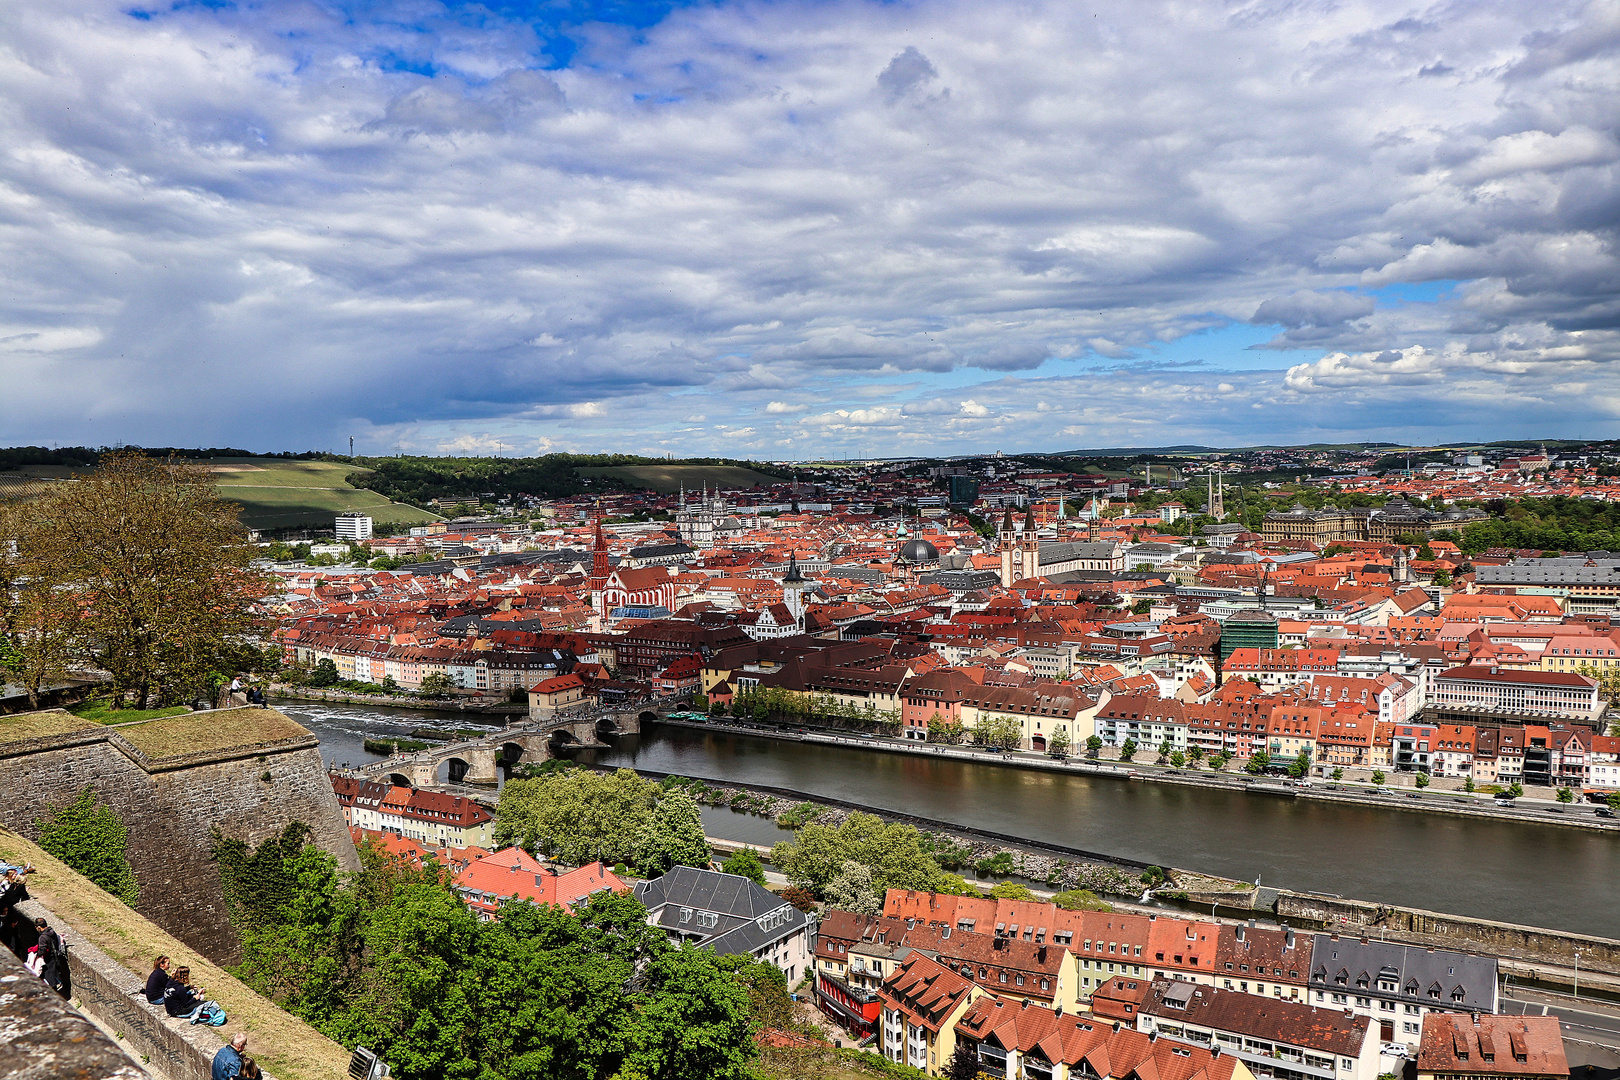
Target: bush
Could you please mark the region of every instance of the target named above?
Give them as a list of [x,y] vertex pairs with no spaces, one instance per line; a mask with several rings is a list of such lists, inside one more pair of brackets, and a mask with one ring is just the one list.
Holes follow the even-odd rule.
[[1375,770],[1372,775],[1372,782],[1376,785],[1383,785],[1386,780],[1386,774],[1381,770]]
[[1427,788],[1431,782],[1428,774],[1423,772],[1419,772],[1416,777],[1415,781],[1416,787],[1420,789]]
[[814,912],[816,905],[814,894],[808,889],[797,886],[790,886],[780,893],[781,898],[798,910],[807,913]]
[[109,893],[132,907],[139,899],[139,889],[127,853],[128,832],[120,817],[109,807],[96,805],[96,791],[87,785],[72,801],[52,810],[45,819],[35,821],[41,847]]
[[1071,911],[1112,911],[1112,906],[1101,900],[1093,891],[1082,889],[1072,889],[1058,893],[1054,898],[1054,903],[1060,908]]
[[993,856],[985,858],[976,864],[975,869],[979,874],[987,876],[1003,876],[1012,874],[1015,869],[1014,857],[1010,852],[1002,851]]
[[724,860],[721,866],[722,872],[745,877],[763,887],[767,884],[764,867],[757,853],[748,848],[741,848]]

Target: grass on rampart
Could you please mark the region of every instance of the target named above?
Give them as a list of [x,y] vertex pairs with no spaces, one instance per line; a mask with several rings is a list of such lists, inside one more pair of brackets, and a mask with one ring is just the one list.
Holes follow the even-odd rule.
[[176,966],[190,965],[195,981],[226,1009],[230,1023],[220,1031],[223,1040],[239,1029],[249,1032],[249,1051],[277,1080],[331,1080],[345,1076],[350,1055],[343,1047],[241,984],[226,972],[29,841],[0,828],[0,857],[11,863],[29,863],[37,869],[28,880],[30,894],[67,924],[68,935],[92,943],[131,972],[129,984],[132,988],[144,980],[156,955],[169,955]]
[[0,744],[25,741],[86,730],[96,726],[96,722],[59,709],[0,716]]
[[276,710],[246,707],[212,711],[192,712],[120,728],[117,733],[153,761],[189,754],[233,749],[308,736],[309,731]]
[[190,712],[189,707],[182,705],[156,709],[113,709],[107,699],[92,699],[70,709],[74,715],[103,724],[118,724],[157,719]]

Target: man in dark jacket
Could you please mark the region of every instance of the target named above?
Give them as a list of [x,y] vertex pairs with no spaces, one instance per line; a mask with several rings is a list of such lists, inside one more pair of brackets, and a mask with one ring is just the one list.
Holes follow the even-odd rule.
[[71,998],[71,977],[67,961],[65,944],[59,934],[42,918],[36,918],[34,925],[38,934],[37,955],[41,965],[40,974],[44,981],[63,998]]
[[160,1005],[164,1003],[164,995],[169,983],[169,971],[170,962],[168,957],[160,955],[155,960],[154,967],[147,980],[144,991],[144,995],[149,1004]]

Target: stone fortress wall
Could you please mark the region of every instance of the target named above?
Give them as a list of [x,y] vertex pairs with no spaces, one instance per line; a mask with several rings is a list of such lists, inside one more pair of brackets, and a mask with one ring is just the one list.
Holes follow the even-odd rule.
[[54,807],[72,800],[87,785],[121,817],[129,832],[128,855],[141,891],[136,909],[212,960],[231,964],[239,958],[239,940],[229,921],[217,865],[211,857],[211,829],[254,846],[298,820],[312,827],[311,842],[335,856],[343,868],[358,871],[358,857],[328,779],[315,736],[282,714],[268,709],[233,708],[108,727],[56,710],[0,718],[0,824],[32,840],[39,836],[38,822]]

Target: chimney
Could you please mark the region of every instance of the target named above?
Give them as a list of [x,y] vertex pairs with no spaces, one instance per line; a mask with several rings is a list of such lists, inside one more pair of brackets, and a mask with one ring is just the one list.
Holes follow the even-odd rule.
[[1115,1020],[1112,1026],[1112,1031],[1117,1034],[1121,1029],[1122,1026],[1120,1021]]
[[1287,928],[1285,936],[1285,948],[1292,950],[1295,946],[1295,938],[1292,928]]
[[1235,928],[1235,936],[1237,941],[1242,942],[1245,940],[1245,927],[1240,924]]
[[1472,1024],[1476,1027],[1478,1027],[1480,1022],[1480,1013],[1476,1010],[1471,1013]]
[[1149,1031],[1149,1039],[1150,1043],[1156,1042],[1157,1034],[1156,1028]]
[[1221,1056],[1222,1049],[1219,1043],[1212,1042],[1210,1048],[1210,1052],[1212,1059],[1217,1059]]
[[1047,962],[1047,946],[1043,944],[1038,947],[1037,954],[1037,962],[1043,965]]

